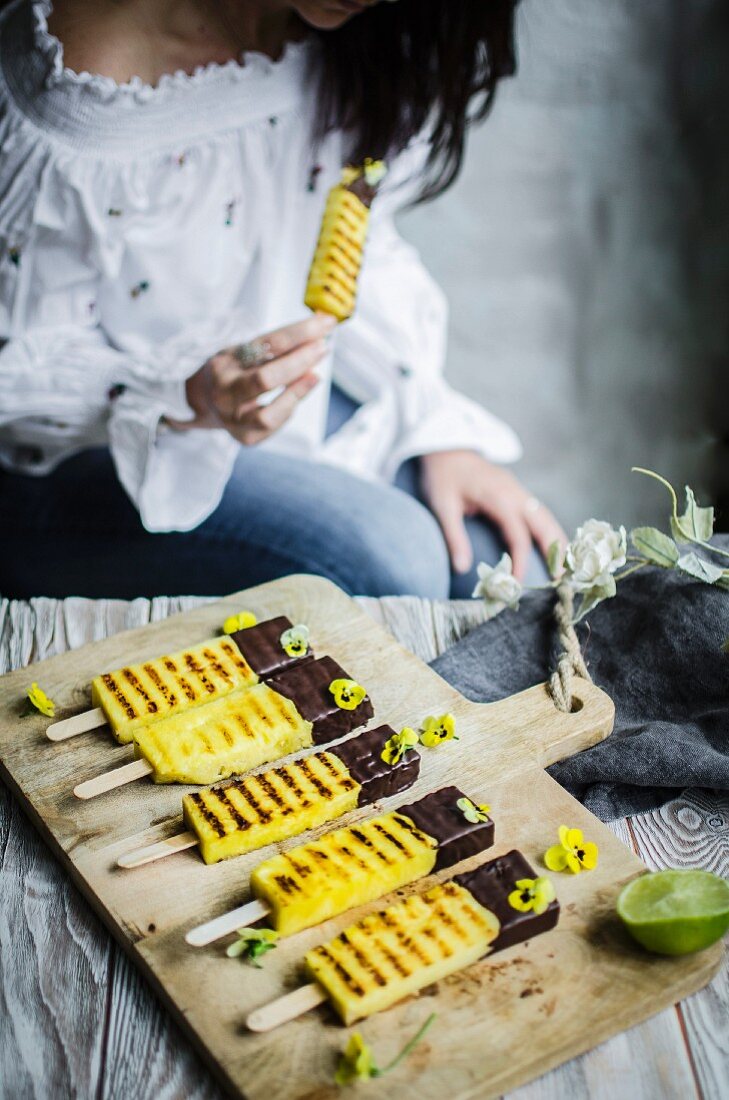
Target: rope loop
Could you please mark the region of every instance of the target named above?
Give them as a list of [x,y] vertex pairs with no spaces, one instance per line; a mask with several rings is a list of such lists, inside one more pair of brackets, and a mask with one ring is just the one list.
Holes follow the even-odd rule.
[[573,706],[573,684],[575,676],[593,682],[583,657],[573,621],[574,613],[574,590],[569,583],[563,582],[557,588],[557,599],[554,610],[554,616],[558,631],[560,651],[555,670],[551,673],[548,685],[549,690],[556,708],[570,714]]

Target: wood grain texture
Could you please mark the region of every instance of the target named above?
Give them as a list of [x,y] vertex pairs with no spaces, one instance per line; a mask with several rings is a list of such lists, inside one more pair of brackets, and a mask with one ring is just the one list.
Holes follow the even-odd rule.
[[[92,1066],[90,1087],[75,1090],[78,1096],[133,1096],[142,1100],[180,1096],[218,1100],[221,1093],[140,976],[110,940],[83,902],[77,906],[107,963],[102,980],[107,992],[106,1012],[74,1029],[74,1052],[79,1063]],[[663,1091],[667,1075],[683,1089],[690,1066],[684,1043],[675,1041],[675,1032],[665,1021],[676,1017],[673,1009],[553,1071],[515,1094],[537,1100],[548,1097],[614,1097],[616,1087],[628,1098],[672,1096],[677,1092]],[[160,600],[129,603],[69,600],[57,605],[52,601],[34,601],[32,606],[0,602],[0,670],[26,662],[32,654],[61,651],[69,641],[78,646],[89,639],[155,619],[202,601]],[[442,622],[442,638],[453,641],[464,632],[463,622],[483,618],[478,604],[466,604],[463,619],[459,604],[444,602],[430,605],[428,614],[409,608],[401,616],[397,601],[359,601],[382,622],[389,622],[401,641],[425,655],[436,652],[435,623]],[[53,1057],[53,1031],[39,1021],[35,1040],[20,1048],[13,1030],[0,1028],[0,1095],[11,1097],[47,1096],[49,1076],[43,1069]],[[34,892],[33,865],[24,853],[35,846],[51,867],[55,866],[20,813],[6,810],[13,801],[0,802],[3,827],[3,885],[8,880],[8,854],[15,871],[12,887],[22,909],[24,894]],[[717,997],[718,1014],[700,1007],[697,1034],[690,1037],[693,1058],[701,1047],[720,1051],[726,1039],[727,989],[714,983],[687,1003],[701,1007],[709,997]],[[21,933],[14,922],[6,921],[4,908],[0,936],[4,990],[26,981],[26,959],[20,968],[15,939]],[[69,1016],[78,1021],[89,989],[73,984],[73,954],[66,952],[56,961],[69,989]],[[54,892],[46,890],[38,901],[41,921],[50,923],[54,909]],[[624,841],[632,840],[626,823],[613,823],[611,829]],[[716,1081],[727,1080],[727,1070],[715,1065]],[[657,823],[658,831],[672,828],[669,820]],[[103,1066],[93,1054],[100,1048],[103,1053]],[[37,1009],[40,1016],[50,1011],[39,1002]],[[706,806],[712,806],[712,795],[705,794]],[[721,1096],[721,1092],[706,1091],[706,1096]],[[40,639],[33,639],[36,623]],[[74,887],[65,886],[77,898]]]
[[[676,867],[709,869],[729,880],[729,794],[692,791],[669,802],[658,810],[633,819],[631,829],[638,855],[652,868]],[[729,960],[725,955],[719,974],[700,996],[692,996],[678,1007],[678,1017],[688,1039],[695,1078],[702,1095],[713,1100],[725,1100],[729,1091]]]

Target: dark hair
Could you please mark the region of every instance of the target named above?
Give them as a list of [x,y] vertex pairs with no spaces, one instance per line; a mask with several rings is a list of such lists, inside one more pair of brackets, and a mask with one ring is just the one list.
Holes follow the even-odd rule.
[[396,3],[379,3],[334,31],[316,32],[322,43],[323,62],[320,79],[316,137],[321,138],[336,128],[351,132],[350,161],[360,163],[367,157],[383,158],[397,154],[431,121],[431,144],[423,186],[416,201],[428,200],[443,192],[455,180],[461,168],[468,124],[484,119],[491,107],[499,79],[516,71],[513,37],[514,12],[518,0],[400,0]]

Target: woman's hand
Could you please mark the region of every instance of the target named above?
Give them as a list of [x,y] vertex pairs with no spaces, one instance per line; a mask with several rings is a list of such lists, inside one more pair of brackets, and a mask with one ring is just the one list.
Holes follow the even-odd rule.
[[545,559],[550,545],[557,539],[566,546],[567,538],[559,523],[546,507],[536,502],[534,498],[506,468],[489,463],[472,450],[435,452],[421,457],[421,474],[425,496],[443,531],[454,570],[460,573],[468,572],[473,563],[473,554],[463,516],[480,514],[491,520],[500,531],[512,559],[514,576],[523,581],[533,541]]
[[[242,346],[225,349],[214,356],[187,382],[187,400],[196,417],[188,422],[170,421],[171,426],[178,429],[199,428],[224,428],[242,444],[253,445],[259,443],[280,428],[291,415],[300,401],[320,381],[313,369],[328,352],[325,336],[336,326],[336,319],[325,314],[317,314],[301,322],[283,327]],[[281,387],[283,391],[267,404],[259,404],[259,397]]]

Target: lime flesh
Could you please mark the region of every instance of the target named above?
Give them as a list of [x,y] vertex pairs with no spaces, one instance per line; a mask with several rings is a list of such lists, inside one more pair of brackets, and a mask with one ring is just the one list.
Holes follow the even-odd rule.
[[625,886],[618,897],[617,912],[633,938],[649,951],[660,954],[676,956],[702,950],[720,939],[729,928],[729,883],[717,875],[703,870],[666,870],[642,875]]

